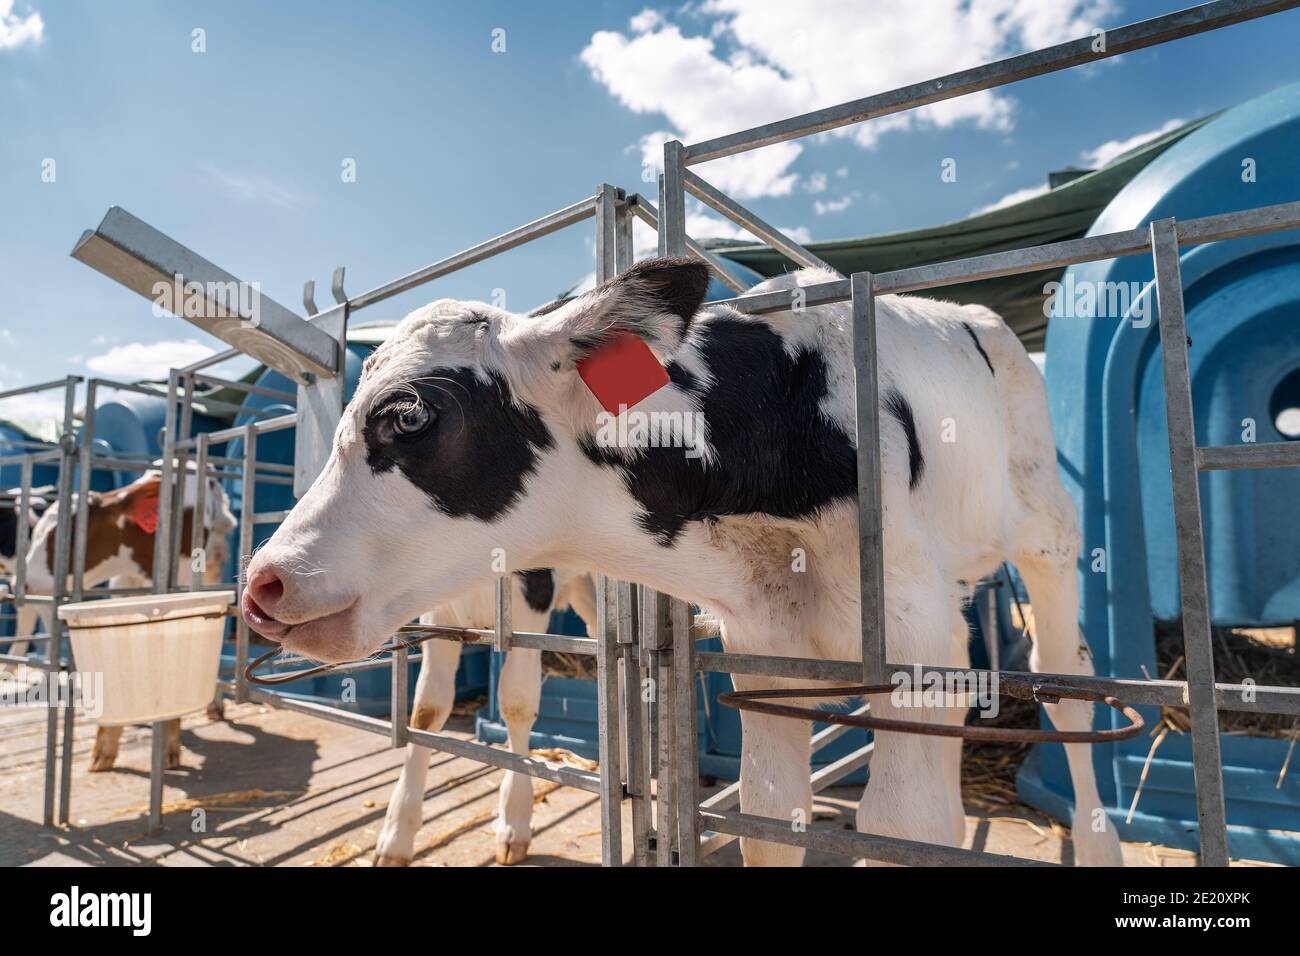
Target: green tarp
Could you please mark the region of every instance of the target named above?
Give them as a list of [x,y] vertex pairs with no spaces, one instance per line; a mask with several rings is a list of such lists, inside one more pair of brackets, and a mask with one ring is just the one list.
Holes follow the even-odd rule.
[[[810,244],[807,248],[844,275],[862,271],[881,272],[1081,237],[1120,190],[1162,152],[1213,117],[1185,125],[1118,157],[1106,166],[1023,202],[953,223],[912,231]],[[925,294],[938,298],[986,305],[1001,314],[1030,350],[1042,350],[1045,332],[1043,285],[1060,277],[1063,268],[944,287]],[[705,246],[766,276],[778,275],[795,267],[786,257],[767,246],[728,240],[701,240]]]

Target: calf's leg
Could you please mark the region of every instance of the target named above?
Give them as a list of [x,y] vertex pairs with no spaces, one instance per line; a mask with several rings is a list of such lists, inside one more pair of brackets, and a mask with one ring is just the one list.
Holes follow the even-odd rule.
[[[788,823],[792,828],[805,827],[811,822],[812,794],[810,778],[810,724],[806,721],[742,711],[742,749],[740,769],[740,806],[743,813],[767,817]],[[740,844],[745,866],[801,866],[805,855],[804,848],[742,837]],[[742,675],[732,675],[737,690],[756,690],[782,686],[780,682]]]
[[[511,751],[525,757],[529,752],[530,734],[538,712],[542,675],[541,652],[535,649],[513,648],[507,655],[498,683],[498,698],[502,715],[506,723]],[[525,860],[531,839],[531,820],[533,809],[533,777],[508,771],[500,788],[495,852],[497,863],[504,865],[513,865]]]
[[[431,752],[429,748],[410,743],[407,747],[403,767],[387,809],[385,821],[376,848],[375,866],[408,866],[413,855],[415,836],[422,822],[422,806]],[[411,725],[419,729],[439,732],[444,725],[454,704],[455,676],[460,654],[460,644],[448,641],[433,640],[423,643],[421,666],[414,697]]]

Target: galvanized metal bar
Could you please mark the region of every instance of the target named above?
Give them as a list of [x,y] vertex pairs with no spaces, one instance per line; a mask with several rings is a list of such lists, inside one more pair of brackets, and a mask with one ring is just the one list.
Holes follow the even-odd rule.
[[627,761],[623,772],[626,782],[626,796],[631,800],[631,814],[633,862],[637,866],[648,866],[651,862],[651,829],[653,818],[650,788],[649,747],[649,713],[643,698],[639,632],[640,624],[637,606],[639,599],[639,586],[626,582],[617,582],[618,636],[623,664],[623,707]]
[[391,663],[392,670],[390,719],[391,725],[391,744],[394,749],[406,746],[408,736],[409,684],[409,672],[408,649],[400,646],[394,651]]
[[30,458],[26,458],[21,462],[20,471],[19,518],[16,530],[16,565],[14,577],[13,592],[16,604],[22,604],[26,598],[26,557],[29,544],[29,530],[27,518],[31,512],[31,496],[34,464]]
[[718,189],[688,170],[683,169],[682,175],[684,188],[707,205],[747,230],[769,245],[801,266],[825,270],[837,275],[838,271],[748,209],[739,204]]
[[247,354],[241,348],[232,348],[198,360],[181,368],[181,372],[186,373],[193,372],[218,365],[237,357]]
[[196,490],[191,525],[190,574],[189,590],[194,591],[204,586],[206,575],[206,529],[205,512],[206,508],[208,457],[209,447],[207,434],[200,432],[195,456]]
[[0,400],[60,388],[66,388],[69,382],[78,384],[83,380],[78,376],[65,376],[60,378],[30,385],[0,391]]
[[788,822],[734,811],[701,810],[701,822],[710,829],[740,837],[746,837],[905,866],[1056,866],[1050,863],[876,835],[812,825],[805,830],[795,831]]
[[93,467],[93,438],[95,427],[95,411],[97,399],[97,381],[92,379],[87,383],[83,419],[78,474],[78,488],[73,530],[72,575],[72,601],[82,601],[88,530],[88,513]]
[[538,219],[352,298],[348,302],[349,309],[354,312],[415,288],[432,280],[459,270],[513,248],[589,218],[594,214],[596,200],[593,196]]
[[695,645],[690,632],[692,618],[690,606],[680,599],[669,597],[669,611],[672,634],[675,759],[675,800],[677,816],[677,863],[681,866],[694,866],[697,861],[699,834],[698,760],[694,655]]
[[157,287],[173,290],[170,311],[294,379],[304,372],[331,377],[341,368],[341,357],[333,340],[296,314],[237,278],[121,208],[112,206],[96,229],[84,232],[72,251],[72,256],[152,301],[158,301]]
[[[59,521],[55,528],[55,552],[52,570],[51,610],[49,620],[51,638],[46,645],[46,663],[51,672],[63,659],[64,626],[58,616],[58,607],[67,601],[71,538],[71,529],[66,522]],[[61,452],[59,474],[57,482],[57,506],[60,514],[71,514],[73,475],[79,450],[74,437],[76,387],[80,379],[70,376],[65,379],[62,429],[59,440]],[[46,826],[55,822],[55,799],[54,788],[61,702],[54,693],[47,698],[46,755],[47,765],[44,816]],[[72,743],[64,740],[64,752],[69,751]]]
[[618,667],[622,652],[613,633],[615,618],[608,612],[614,602],[609,592],[615,582],[601,575],[598,598],[597,693],[598,757],[600,766],[601,840],[603,866],[622,866],[622,817],[621,804],[623,792],[621,765],[620,701]]
[[1168,428],[1181,598],[1183,638],[1188,674],[1188,687],[1200,846],[1200,863],[1204,866],[1228,866],[1228,849],[1218,721],[1216,708],[1212,635],[1195,444],[1195,430],[1178,243],[1174,219],[1163,219],[1150,223]]
[[[1139,254],[1149,254],[1149,233],[1145,228],[1117,232],[874,274],[873,289],[877,295],[906,293],[963,283]],[[1189,220],[1178,224],[1179,245],[1186,246],[1300,228],[1300,201]],[[764,314],[789,310],[795,297],[790,289],[723,300],[728,306],[749,314]],[[850,282],[843,279],[803,286],[800,293],[806,307],[851,300]]]
[[166,736],[166,721],[156,721],[151,724],[151,760],[149,780],[149,800],[148,833],[153,834],[160,833],[162,826],[162,807],[165,766]]
[[684,256],[686,252],[685,203],[684,162],[683,145],[678,141],[674,140],[664,143],[664,165],[659,184],[659,208],[660,212],[658,244],[660,256]]
[[[252,518],[255,506],[257,441],[258,433],[253,423],[248,423],[240,429],[244,439],[244,463],[239,531],[237,587],[236,599],[242,605],[243,591],[247,584],[247,569],[252,553],[255,524]],[[250,629],[242,614],[236,618],[235,701],[242,703],[249,700],[249,688],[245,673],[249,658]]]
[[164,593],[171,576],[171,557],[172,543],[171,526],[173,510],[174,478],[176,449],[175,445],[178,414],[177,393],[180,383],[180,373],[174,369],[169,371],[166,401],[158,513],[158,522],[155,532],[155,550],[152,574],[152,583],[156,593]]
[[1235,445],[1231,446],[1209,446],[1196,448],[1196,462],[1198,469],[1204,471],[1273,468],[1300,467],[1300,443],[1282,442]]
[[621,191],[609,184],[603,183],[596,187],[596,232],[595,236],[596,280],[598,284],[607,281],[618,273],[616,241],[618,206],[622,199]]
[[[860,683],[862,665],[857,661],[835,661],[747,654],[697,651],[696,669],[707,672],[749,674],[821,681],[851,685]],[[1026,687],[1038,683],[1099,692],[1131,704],[1186,706],[1187,684],[1181,681],[1139,680],[1065,674],[1000,671],[995,675],[1002,685]],[[1300,688],[1218,683],[1214,686],[1216,709],[1237,712],[1300,715]],[[971,675],[994,676],[990,671],[924,663],[905,663],[887,662],[886,669],[891,672],[919,667],[925,671],[958,676]]]
[[512,645],[512,588],[511,575],[507,573],[496,578],[494,585],[494,649],[501,653],[507,653]]
[[[722,264],[721,260],[715,256],[694,240],[687,236],[686,241],[687,252],[692,256],[706,263],[710,268],[715,277],[734,292],[742,295],[749,287],[729,272]],[[658,231],[658,214],[654,205],[642,195],[636,193],[629,200],[632,213]]]
[[296,401],[296,394],[291,392],[218,376],[199,374],[192,374],[191,378],[198,383],[216,386],[278,399],[290,403]]
[[[570,767],[550,764],[531,756],[522,756],[509,751],[415,728],[408,727],[408,741],[416,745],[503,769],[554,782],[590,793],[599,793],[599,778],[597,774]],[[259,688],[250,688],[251,701],[278,709],[302,714],[388,738],[391,734],[390,721],[305,700],[298,700]]]
[[871,273],[863,272],[851,276],[855,387],[860,613],[863,684],[877,684],[885,681],[886,641],[884,605],[884,573],[878,373],[875,300]]
[[1105,31],[1103,44],[1097,44],[1095,35],[1084,37],[940,77],[697,143],[685,148],[687,164],[695,164],[842,127],[1087,63],[1096,61],[1300,6],[1295,0],[1222,0]]
[[676,719],[675,686],[672,667],[672,637],[668,619],[668,599],[666,595],[656,594],[652,603],[654,610],[653,629],[655,651],[652,658],[655,667],[653,692],[658,739],[656,781],[656,866],[674,866],[677,862],[678,805],[676,791]]

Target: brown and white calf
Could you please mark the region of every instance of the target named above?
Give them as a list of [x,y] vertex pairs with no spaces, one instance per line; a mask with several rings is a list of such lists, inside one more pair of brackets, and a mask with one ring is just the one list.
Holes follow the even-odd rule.
[[[90,492],[87,510],[86,556],[82,587],[91,588],[107,583],[118,588],[149,588],[152,580],[161,473],[152,469],[130,484],[109,492]],[[192,524],[197,495],[197,476],[192,466],[184,482],[177,582],[182,587],[189,586],[195,568],[202,568],[203,583],[218,583],[229,554],[228,536],[237,525],[221,482],[209,476],[204,501],[202,554],[191,546]],[[32,594],[52,594],[55,538],[60,516],[57,501],[36,522],[26,559],[27,591]],[[90,771],[111,770],[117,755],[122,727],[100,727],[97,732]],[[166,762],[169,769],[180,766],[180,720],[168,721]],[[37,616],[44,622],[46,633],[51,633],[48,607],[31,605],[20,618],[20,634],[29,634]],[[76,494],[71,501],[74,511],[73,530],[75,534]]]
[[[511,619],[514,631],[545,632],[552,611],[571,606],[585,622],[589,634],[595,634],[595,590],[589,575],[549,570],[527,570],[511,575],[513,589]],[[413,857],[415,835],[421,825],[425,783],[431,754],[430,749],[410,743],[398,783],[388,805],[385,822],[376,847],[375,866],[405,866]],[[510,748],[515,754],[528,755],[531,730],[537,716],[542,682],[541,651],[516,646],[507,653],[497,684],[498,709],[507,726]],[[440,732],[451,712],[455,694],[455,675],[461,652],[460,642],[431,639],[421,646],[421,668],[412,706],[411,724],[419,729]],[[509,865],[524,861],[530,841],[533,804],[532,777],[508,771],[501,784],[495,838],[496,862]],[[421,623],[483,628],[494,627],[494,589],[489,587],[450,602],[420,616]]]
[[[368,361],[323,473],[251,564],[242,612],[253,627],[298,653],[332,662],[363,657],[420,610],[486,586],[494,552],[513,567],[585,567],[676,595],[713,612],[729,652],[834,659],[861,657],[852,314],[846,303],[751,318],[723,305],[701,309],[709,274],[698,262],[662,258],[641,263],[591,292],[536,318],[512,314],[482,303],[441,300],[411,313]],[[1038,626],[1031,664],[1037,670],[1086,675],[1093,665],[1077,624],[1078,520],[1059,479],[1042,377],[1013,333],[989,309],[887,295],[877,302],[887,641],[891,660],[968,667],[967,631],[960,609],[963,588],[1010,559],[1028,586]],[[964,841],[959,739],[880,732],[856,823],[865,832],[952,846]],[[744,712],[740,791],[742,811],[788,821],[811,810],[809,724]],[[679,422],[677,441],[644,441],[645,429],[611,430],[577,365],[629,335],[640,338],[666,368],[671,382],[622,415],[659,413]],[[1078,864],[1120,864],[1119,840],[1100,805],[1089,747],[1066,747],[1075,794],[1074,853]],[[964,709],[916,706],[874,698],[876,713],[937,722],[960,722]],[[741,851],[749,864],[799,864],[803,849],[746,839]],[[1064,700],[1046,707],[1058,729],[1090,729],[1092,703]],[[752,292],[786,289],[833,277],[803,271],[765,282]],[[736,675],[738,689],[792,686],[792,681]]]

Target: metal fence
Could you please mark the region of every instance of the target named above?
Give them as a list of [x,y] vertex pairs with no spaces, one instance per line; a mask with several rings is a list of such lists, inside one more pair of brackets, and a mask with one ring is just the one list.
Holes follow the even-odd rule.
[[[1272,444],[1201,448],[1195,446],[1179,264],[1180,247],[1300,227],[1300,202],[1180,222],[1165,219],[1139,229],[876,274],[862,273],[801,288],[802,307],[847,301],[852,307],[856,384],[862,660],[853,662],[697,651],[689,605],[630,583],[599,578],[597,634],[582,638],[511,631],[508,589],[498,580],[496,627],[439,639],[564,651],[596,657],[600,772],[580,771],[407,725],[409,650],[397,647],[389,658],[344,665],[339,672],[392,667],[391,720],[290,698],[246,682],[250,632],[237,623],[235,678],[218,689],[239,701],[250,700],[376,733],[400,748],[408,742],[600,794],[603,863],[619,866],[625,858],[621,803],[631,801],[630,857],[634,864],[690,865],[739,836],[888,862],[957,865],[1028,862],[975,851],[777,820],[739,812],[737,785],[701,801],[698,793],[695,675],[706,671],[869,685],[916,664],[944,674],[958,668],[888,660],[885,629],[875,317],[875,297],[1128,255],[1149,254],[1154,258],[1171,453],[1188,681],[1147,681],[996,670],[961,674],[995,674],[1003,687],[1029,689],[1042,682],[1116,696],[1131,704],[1191,705],[1202,865],[1226,865],[1228,852],[1216,709],[1300,714],[1300,689],[1215,684],[1197,476],[1201,470],[1300,465],[1300,444]],[[733,291],[744,291],[711,255],[685,234],[685,197],[689,193],[804,267],[826,264],[691,171],[689,166],[1095,61],[1300,6],[1300,0],[1221,0],[1095,35],[697,144],[666,143],[657,208],[644,197],[602,183],[591,197],[349,299],[339,270],[331,288],[337,305],[320,313],[309,282],[303,300],[312,322],[342,343],[352,314],[402,293],[590,218],[595,220],[598,282],[631,265],[633,217],[658,229],[660,254],[701,257]],[[321,436],[305,435],[301,410],[190,438],[197,386],[216,385],[257,393],[261,387],[213,376],[205,370],[240,353],[236,349],[170,373],[153,589],[174,590],[181,515],[179,483],[192,460],[199,473],[243,480],[239,533],[241,568],[251,551],[255,526],[285,517],[256,511],[257,483],[293,484],[316,448],[289,466],[258,461],[258,436],[299,426],[298,450]],[[81,443],[71,440],[76,379],[37,388],[66,387],[64,438],[60,447],[38,449],[22,457],[26,501],[34,462],[61,460],[58,495],[64,515],[70,506],[75,463],[80,460],[78,509],[84,514],[91,468],[123,465],[122,460],[93,454],[93,400],[97,387],[136,388],[94,379],[89,383]],[[70,569],[71,587],[56,586],[53,604],[92,593],[81,587],[86,547],[84,519],[74,540],[60,523],[55,565]],[[791,291],[727,299],[727,305],[753,315],[792,309]],[[868,763],[869,745],[814,773],[814,792]],[[60,822],[68,820],[72,708],[64,708]],[[50,705],[45,822],[52,822],[58,708]],[[162,737],[155,726],[150,825],[161,826]],[[56,627],[42,668],[64,671],[62,627]],[[242,457],[212,456],[212,445],[242,438]],[[812,736],[814,751],[840,736],[846,729],[836,726]],[[658,689],[647,702],[638,691],[645,679]]]

